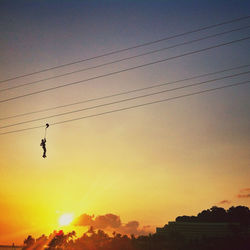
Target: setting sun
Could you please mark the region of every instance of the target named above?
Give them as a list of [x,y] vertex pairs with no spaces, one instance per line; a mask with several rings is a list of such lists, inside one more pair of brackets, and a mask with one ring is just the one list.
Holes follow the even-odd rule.
[[66,226],[70,224],[73,220],[73,214],[67,213],[68,214],[64,214],[60,216],[59,221],[59,225],[62,226]]
[[196,0],[147,0],[143,1],[93,0],[52,0],[48,1],[0,0],[0,243],[0,250],[132,250],[208,250],[250,250],[250,56],[250,0],[241,1],[233,0],[202,1]]

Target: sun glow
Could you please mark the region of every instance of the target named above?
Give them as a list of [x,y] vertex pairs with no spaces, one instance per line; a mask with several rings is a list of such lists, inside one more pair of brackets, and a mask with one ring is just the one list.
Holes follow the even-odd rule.
[[73,214],[67,213],[68,214],[64,214],[60,216],[59,221],[59,225],[62,226],[66,226],[70,224],[73,220]]

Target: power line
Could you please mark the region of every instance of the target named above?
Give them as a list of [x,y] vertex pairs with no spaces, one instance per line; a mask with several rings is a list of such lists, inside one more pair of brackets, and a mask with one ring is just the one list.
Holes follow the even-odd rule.
[[174,81],[163,83],[142,88],[140,88],[128,91],[116,93],[117,94],[108,95],[99,97],[76,102],[72,103],[44,109],[19,114],[11,116],[0,118],[0,120],[5,120],[13,118],[15,118],[32,114],[48,111],[52,110],[71,106],[84,103],[105,99],[122,95],[133,93],[140,91],[151,89],[167,85],[178,83],[185,81],[192,80],[203,77],[212,75],[229,71],[243,68],[248,67],[250,66],[250,64],[246,64],[248,65],[243,65],[235,67],[209,73],[197,75],[192,77],[182,79]]
[[245,74],[249,74],[250,72],[250,71],[248,71],[246,72],[238,73],[233,75],[227,76],[222,77],[205,81],[188,85],[178,87],[166,90],[156,92],[139,96],[125,99],[116,101],[109,103],[102,104],[85,108],[71,111],[61,113],[49,116],[26,121],[13,124],[11,124],[0,127],[0,129],[6,128],[19,125],[33,122],[46,119],[52,118],[64,115],[66,115],[79,112],[97,108],[120,103],[146,97],[164,93],[172,91],[186,88],[203,84],[215,81],[229,78]]
[[164,59],[163,59],[140,65],[125,69],[109,73],[78,81],[50,88],[22,95],[2,100],[0,100],[0,104],[1,103],[29,96],[49,91],[65,87],[70,86],[89,81],[102,78],[104,77],[113,75],[121,73],[140,68],[152,65],[174,59],[198,53],[212,49],[228,45],[246,40],[250,38],[250,37],[246,37],[236,40],[235,40],[217,45],[216,45],[198,50],[193,51],[182,54]]
[[232,23],[240,21],[246,19],[250,18],[250,16],[244,16],[246,17],[242,17],[219,23],[203,27],[193,30],[185,32],[175,35],[167,37],[153,41],[141,44],[126,48],[118,50],[113,51],[99,55],[92,57],[72,62],[48,68],[30,73],[25,74],[13,77],[8,79],[2,80],[1,79],[0,83],[9,81],[36,74],[63,67],[68,66],[87,61],[99,58],[106,56],[115,54],[142,47],[157,43],[175,38],[205,30],[212,28],[218,27],[223,25]]
[[207,83],[216,81],[229,78],[246,74],[249,74],[250,72],[250,71],[246,71],[246,72],[239,73],[227,76],[217,78],[187,85],[182,86],[170,89],[160,91],[147,94],[139,96],[128,98],[122,100],[114,101],[109,103],[101,104],[94,106],[89,107],[75,110],[61,113],[52,115],[50,116],[43,117],[17,123],[1,126],[0,129],[6,128],[19,125],[47,119],[70,114],[84,111],[88,110],[116,104],[129,101],[147,97],[155,95],[173,91],[182,89],[195,86],[201,85]]
[[[250,81],[245,81],[243,82],[237,83],[219,87],[191,93],[177,96],[175,97],[168,98],[154,101],[136,105],[131,106],[118,109],[116,109],[104,112],[86,116],[76,118],[68,120],[61,121],[53,123],[50,123],[50,126],[66,123],[89,118],[113,113],[123,111],[145,106],[159,103],[169,101],[191,96],[209,92],[222,89],[231,87],[236,86],[242,85],[250,83]],[[13,133],[25,131],[40,128],[44,128],[44,125],[40,125],[42,126],[31,127],[17,130],[7,131],[9,132],[0,133],[0,135],[10,134]]]
[[22,87],[41,82],[49,80],[70,75],[77,73],[83,72],[89,70],[99,68],[105,66],[111,65],[116,63],[128,60],[137,58],[143,56],[148,55],[166,50],[170,49],[189,44],[208,39],[209,38],[213,38],[222,35],[231,33],[237,31],[249,28],[250,26],[249,24],[248,26],[240,27],[239,28],[223,32],[218,33],[200,38],[181,43],[167,47],[159,49],[154,50],[136,55],[127,57],[109,62],[108,62],[93,66],[82,69],[77,70],[70,72],[46,78],[21,84],[16,86],[5,88],[0,90],[2,92]]

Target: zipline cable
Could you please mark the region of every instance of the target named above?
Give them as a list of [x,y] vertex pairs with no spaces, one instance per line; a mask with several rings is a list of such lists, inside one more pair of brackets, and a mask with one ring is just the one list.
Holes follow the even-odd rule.
[[[224,86],[219,87],[191,93],[178,96],[164,99],[154,101],[136,105],[131,106],[118,109],[116,109],[104,112],[86,116],[76,118],[52,123],[49,125],[56,125],[71,122],[75,121],[99,116],[113,113],[123,111],[132,109],[154,104],[160,103],[173,100],[179,99],[191,96],[209,92],[222,89],[240,85],[249,84],[250,82],[250,81],[243,81],[245,82],[241,82]],[[0,133],[0,135],[2,135],[31,130],[44,127],[44,125],[40,126],[32,127],[16,130],[8,131],[9,132]]]
[[97,65],[85,68],[62,74],[46,78],[26,83],[20,84],[19,85],[6,88],[0,89],[0,92],[2,92],[22,87],[27,86],[41,82],[58,78],[82,72],[89,70],[94,69],[105,66],[114,64],[120,62],[136,58],[143,56],[148,55],[166,50],[170,49],[189,44],[193,43],[218,36],[231,33],[237,31],[249,28],[250,26],[249,24],[248,26],[246,26],[231,30],[223,32],[218,33],[204,37],[192,40],[174,45],[167,47],[155,50],[128,57],[127,57],[109,62],[104,63]]
[[234,19],[233,19],[219,23],[202,27],[200,28],[178,34],[163,38],[153,41],[144,43],[130,47],[105,53],[103,54],[80,60],[64,64],[57,66],[52,67],[37,71],[34,72],[21,75],[10,78],[9,79],[1,80],[0,83],[5,82],[24,77],[33,75],[39,73],[45,72],[51,70],[56,69],[67,66],[73,65],[78,63],[87,61],[118,53],[124,52],[129,50],[138,48],[153,44],[164,41],[168,40],[187,35],[194,33],[212,28],[218,27],[223,25],[232,23],[244,20],[250,18],[250,16],[246,16]]
[[33,92],[26,94],[2,100],[0,100],[0,104],[1,103],[14,100],[25,97],[34,95],[61,88],[74,85],[93,80],[98,79],[109,76],[125,72],[136,69],[141,68],[159,63],[166,62],[166,61],[186,56],[206,51],[212,49],[228,45],[235,43],[244,41],[250,39],[250,37],[245,37],[240,39],[239,39],[224,43],[223,43],[209,47],[198,50],[193,51],[163,59],[140,65],[132,67],[117,71],[105,74],[78,81],[61,85],[55,87],[44,89],[39,91]]
[[4,129],[6,128],[29,123],[56,117],[64,115],[67,115],[75,113],[93,109],[111,105],[134,100],[147,97],[164,93],[173,91],[187,88],[200,85],[207,83],[225,79],[242,75],[250,73],[250,71],[246,71],[246,72],[239,73],[227,76],[217,78],[196,83],[186,85],[170,89],[160,91],[147,94],[129,98],[124,99],[107,103],[80,109],[75,110],[61,113],[52,115],[50,116],[43,117],[30,120],[16,123],[3,126],[0,127],[0,129]]
[[167,85],[178,83],[185,81],[192,80],[203,77],[212,75],[229,71],[243,68],[248,67],[250,66],[250,64],[245,64],[247,65],[243,65],[235,67],[224,69],[222,70],[209,73],[202,74],[191,77],[165,83],[153,85],[147,87],[135,89],[129,91],[121,92],[115,94],[98,97],[90,99],[88,99],[72,103],[57,106],[49,108],[42,109],[25,113],[23,113],[6,117],[0,118],[0,120],[5,120],[24,116],[38,113],[52,110],[67,107],[76,105],[105,99],[118,96],[137,92],[150,89],[161,87]]

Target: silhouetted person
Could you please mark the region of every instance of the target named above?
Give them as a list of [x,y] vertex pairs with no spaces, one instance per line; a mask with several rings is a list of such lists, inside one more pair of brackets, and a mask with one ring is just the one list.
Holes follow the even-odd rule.
[[41,140],[41,142],[40,146],[42,146],[44,153],[43,151],[43,156],[41,157],[46,158],[46,139],[45,138]]

